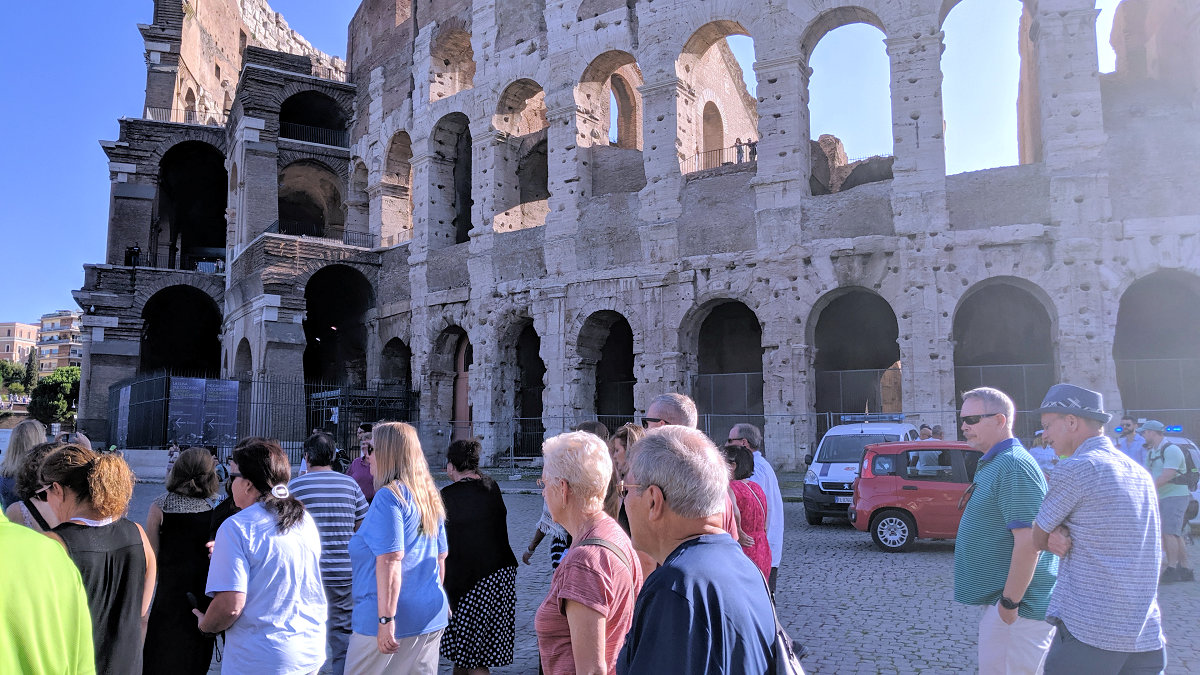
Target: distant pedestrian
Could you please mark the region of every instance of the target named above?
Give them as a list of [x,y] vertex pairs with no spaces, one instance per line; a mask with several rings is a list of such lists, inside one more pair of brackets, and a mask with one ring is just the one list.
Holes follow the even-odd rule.
[[757,158],[757,140],[750,139],[748,142],[748,149],[749,161],[754,162]]
[[741,138],[737,137],[735,144],[735,148],[736,162],[739,164],[745,162],[745,154],[746,148]]
[[938,440],[944,440],[944,431],[943,426],[939,424],[936,424],[931,427],[931,438]]
[[781,562],[784,543],[785,518],[782,497],[777,477],[773,467],[763,453],[763,434],[757,426],[747,423],[738,423],[731,428],[726,443],[746,447],[753,453],[753,472],[749,479],[760,487],[766,499],[767,515],[767,538],[771,554],[771,568],[768,581],[772,594],[776,590],[779,566]]
[[932,436],[932,427],[927,424],[921,424],[918,430],[919,434],[919,440],[929,440]]
[[961,429],[967,443],[982,453],[959,525],[954,551],[954,599],[960,603],[984,607],[978,627],[978,669],[982,674],[1029,673],[1040,672],[1055,629],[1045,622],[1047,604],[1057,576],[1058,560],[1051,554],[1042,555],[1034,542],[1032,527],[1048,488],[1042,469],[1013,434],[1015,407],[1010,397],[995,388],[981,387],[962,394]]
[[357,432],[357,437],[359,444],[360,454],[350,464],[347,474],[355,480],[369,503],[373,500],[376,491],[371,466],[372,454],[374,450],[372,435],[373,425],[364,423],[359,425]]
[[289,481],[288,489],[304,506],[315,522],[321,541],[320,571],[327,604],[327,620],[326,629],[330,668],[335,675],[344,673],[347,649],[352,632],[351,617],[354,608],[352,590],[352,568],[348,549],[349,541],[366,516],[368,504],[354,479],[331,469],[336,451],[333,437],[323,431],[309,436],[303,443],[303,453],[310,471]]
[[639,593],[631,627],[617,662],[617,673],[773,673],[775,623],[770,594],[761,574],[739,545],[724,534],[721,524],[729,473],[722,456],[709,439],[697,430],[674,425],[650,431],[633,449],[629,472],[623,489],[635,545],[660,564]]
[[1146,440],[1146,465],[1157,489],[1163,548],[1166,565],[1160,577],[1160,583],[1194,580],[1194,573],[1188,564],[1186,545],[1182,535],[1185,524],[1185,512],[1191,496],[1185,481],[1187,465],[1183,450],[1165,439],[1165,425],[1157,420],[1147,420],[1137,430]]
[[1116,448],[1142,466],[1146,466],[1146,440],[1137,430],[1138,424],[1133,416],[1127,414],[1121,418],[1119,430],[1114,440]]
[[1103,429],[1111,417],[1104,409],[1100,393],[1066,383],[1052,386],[1038,410],[1046,439],[1063,460],[1056,466],[1050,486],[1034,524],[1033,536],[1038,548],[1056,553],[1061,559],[1058,580],[1050,599],[1046,618],[1058,627],[1045,663],[1045,673],[1159,673],[1165,666],[1166,658],[1157,593],[1161,554],[1159,518],[1154,484],[1146,470],[1115,448]]
[[170,474],[182,451],[177,442],[172,441],[167,450],[165,478],[169,478]]

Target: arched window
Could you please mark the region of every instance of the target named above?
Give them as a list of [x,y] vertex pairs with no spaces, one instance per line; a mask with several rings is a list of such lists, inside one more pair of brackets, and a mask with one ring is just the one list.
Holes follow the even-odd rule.
[[701,427],[713,438],[719,438],[736,422],[750,422],[762,428],[764,422],[761,326],[754,312],[742,302],[726,301],[713,306],[700,325],[696,349],[698,372],[693,393],[698,409],[702,416]]
[[429,95],[430,101],[435,101],[472,88],[476,66],[474,60],[470,34],[464,30],[441,28],[430,49],[430,84]]
[[170,148],[159,163],[159,178],[156,205],[157,221],[152,225],[150,239],[152,252],[156,257],[156,264],[170,268],[210,271],[216,271],[217,261],[225,260],[226,232],[227,178],[224,155],[213,146],[200,141],[186,141]]
[[[676,62],[676,74],[680,81],[697,94],[692,108],[680,108],[677,117],[678,150],[683,174],[753,159],[750,148],[756,146],[758,138],[758,121],[757,102],[747,85],[747,80],[753,81],[754,74],[744,70],[731,46],[730,36],[747,36],[746,44],[738,45],[744,62],[752,62],[753,44],[746,29],[735,21],[721,20],[705,24],[689,38]],[[735,140],[741,140],[743,145],[739,153]]]
[[537,83],[527,79],[521,79],[508,86],[500,99],[493,120],[493,128],[506,135],[496,148],[495,175],[495,214],[492,226],[496,232],[503,232],[543,225],[548,211],[547,200],[549,196],[545,93]]
[[339,237],[344,227],[344,218],[341,179],[326,166],[311,160],[300,160],[285,167],[280,174],[278,193],[279,222],[278,231],[282,234],[324,237]]
[[139,372],[167,371],[176,374],[198,377],[217,377],[220,369],[220,334],[222,319],[221,310],[208,294],[192,286],[176,285],[158,291],[146,302],[141,315],[143,323],[140,346]]
[[279,119],[280,126],[279,135],[283,138],[344,148],[350,146],[347,131],[347,116],[338,103],[327,95],[314,91],[306,91],[295,94],[284,101],[280,108]]
[[435,249],[468,242],[472,223],[472,142],[468,118],[463,113],[452,113],[442,118],[434,128],[431,141],[433,156],[429,171],[430,217],[428,237],[429,247]]

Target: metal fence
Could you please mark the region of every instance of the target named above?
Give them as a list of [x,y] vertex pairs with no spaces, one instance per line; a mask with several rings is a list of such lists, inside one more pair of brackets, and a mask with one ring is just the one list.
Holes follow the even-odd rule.
[[200,112],[195,110],[152,107],[147,106],[144,110],[143,119],[154,121],[209,126],[224,126],[227,119],[227,114],[223,112]]
[[281,121],[279,134],[282,138],[342,148],[349,148],[349,136],[347,130],[331,129]]
[[324,224],[299,221],[282,221],[276,220],[264,232],[292,236],[304,236],[342,242],[347,245],[368,248],[377,248],[379,237],[371,233],[327,228]]
[[682,162],[681,173],[687,174],[720,167],[753,162],[757,161],[757,148],[756,143],[704,151],[687,158]]

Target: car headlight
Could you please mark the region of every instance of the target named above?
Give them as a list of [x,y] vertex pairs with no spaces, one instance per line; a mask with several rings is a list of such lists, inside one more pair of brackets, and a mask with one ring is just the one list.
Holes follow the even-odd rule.
[[805,485],[818,485],[818,478],[816,473],[812,470],[808,470],[805,476],[805,480],[804,481]]

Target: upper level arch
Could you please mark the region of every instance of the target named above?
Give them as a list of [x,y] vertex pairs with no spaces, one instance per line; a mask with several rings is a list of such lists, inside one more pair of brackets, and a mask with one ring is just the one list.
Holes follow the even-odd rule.
[[163,156],[159,164],[158,185],[155,206],[155,218],[150,231],[151,250],[157,265],[170,268],[215,271],[219,261],[222,265],[226,254],[226,205],[228,194],[224,155],[215,146],[202,141],[184,141],[173,146]]
[[759,137],[757,101],[747,87],[746,76],[732,51],[727,39],[731,36],[753,37],[743,24],[735,20],[720,19],[704,24],[693,32],[683,45],[675,65],[676,75],[684,93],[678,97],[677,144],[683,173],[746,161],[747,155],[743,144],[756,143]]
[[[642,98],[639,89],[645,82],[634,55],[622,50],[610,50],[595,57],[583,72],[576,90],[575,101],[580,111],[579,145],[592,146],[613,144],[624,149],[642,150]],[[615,144],[608,131],[614,127],[616,133]]]
[[542,225],[548,212],[547,200],[549,196],[547,131],[548,125],[544,91],[538,83],[523,77],[507,86],[499,98],[491,126],[503,134],[497,140],[494,157],[493,178],[495,187],[493,228],[497,233]]
[[440,26],[430,46],[429,101],[434,101],[451,96],[457,93],[473,88],[476,68],[470,33],[455,22]]
[[325,93],[314,90],[305,90],[293,94],[281,102],[279,112],[279,137],[339,147],[348,147],[347,123],[349,118],[346,106]]
[[870,10],[856,6],[844,6],[828,10],[815,17],[805,28],[801,36],[800,45],[801,53],[807,63],[810,58],[817,44],[830,32],[847,25],[861,23],[873,26],[886,35],[890,35],[888,29],[878,15]]

